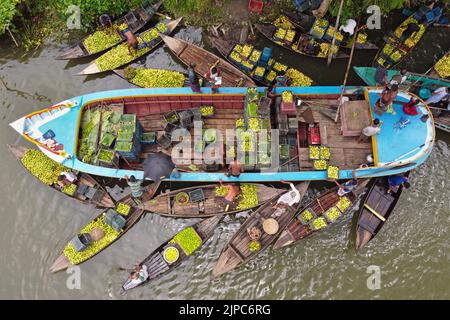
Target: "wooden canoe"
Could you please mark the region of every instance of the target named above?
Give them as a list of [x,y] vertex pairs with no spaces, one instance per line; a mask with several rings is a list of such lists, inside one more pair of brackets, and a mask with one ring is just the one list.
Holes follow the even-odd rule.
[[[92,252],[91,254],[87,256],[81,261],[76,264],[80,264],[92,258],[104,250],[112,244],[119,239],[137,223],[143,215],[145,211],[139,208],[131,195],[120,201],[131,206],[131,211],[126,217],[126,223],[123,229],[116,238],[109,242],[96,252]],[[63,252],[55,261],[52,265],[49,270],[52,274],[66,269],[73,264],[69,260]],[[160,182],[156,182],[158,183],[153,183],[146,187],[146,191],[142,197],[145,199],[149,199],[153,197],[159,188]],[[99,219],[102,219],[107,210],[105,210],[92,220],[88,223]]]
[[[147,283],[171,271],[180,265],[181,263],[189,258],[178,243],[170,243],[173,237],[162,244],[138,265],[141,266],[146,265],[149,276],[146,281],[139,283],[134,283],[128,278],[122,287],[122,291],[127,291],[136,287]],[[201,221],[191,226],[202,240],[201,246],[194,251],[199,250],[214,233],[217,226],[223,217],[223,215],[218,215]],[[169,263],[165,261],[163,254],[168,247],[175,247],[179,253],[179,257],[177,261],[173,263]]]
[[[255,211],[241,226],[231,239],[225,246],[212,272],[213,276],[217,277],[234,269],[249,261],[270,246],[278,237],[280,233],[287,225],[294,215],[297,209],[300,207],[301,201],[292,207],[287,208],[278,217],[273,214],[278,210],[273,207],[276,203],[279,197],[275,197]],[[259,251],[249,251],[250,238],[246,229],[256,227],[261,230],[261,238],[258,240],[261,245]],[[279,229],[275,234],[270,235],[263,231],[263,224],[265,220],[273,217],[278,223]],[[309,180],[296,186],[300,193],[302,199],[305,194],[309,186]]]
[[[151,47],[146,49],[147,50],[141,49],[134,57],[133,55],[133,60],[126,62],[116,68],[120,68],[133,62],[138,59],[147,54],[159,46],[163,41],[159,39],[154,42],[154,43]],[[112,69],[104,70],[100,70],[96,62],[98,61],[99,57],[87,67],[76,75],[84,75],[95,74],[114,70]],[[167,27],[166,34],[169,34],[173,32],[179,24],[183,18],[178,18],[177,20],[173,20],[167,17],[163,22],[165,23]],[[154,28],[153,27],[141,33],[140,36],[142,38]],[[104,55],[109,55],[114,54],[110,51],[105,53],[101,57]],[[122,46],[127,46],[126,42],[119,45]]]
[[[316,18],[312,16],[307,14],[301,13],[284,12],[285,17],[295,26],[301,30],[305,34],[309,34],[310,31],[316,19]],[[355,45],[355,49],[364,50],[375,50],[379,49],[378,46],[370,42],[366,41],[366,42],[362,44],[358,43]],[[352,47],[355,36],[352,36],[345,44],[339,43],[339,47],[349,49]],[[331,40],[321,38],[322,41],[330,43],[333,41]],[[363,26],[360,30],[367,27]],[[334,27],[334,23],[330,25]]]
[[[150,20],[160,7],[164,1],[160,1],[153,5],[141,6],[131,11],[125,15],[114,22],[114,25],[120,25],[126,23],[131,31],[135,33],[145,26]],[[93,55],[102,53],[108,50],[126,40],[122,33],[118,30],[117,32],[120,38],[118,42],[100,51],[92,53],[88,52],[88,51],[84,45],[84,41],[93,34],[90,34],[85,37],[76,44],[65,50],[60,55],[56,57],[57,60],[61,60],[74,59],[88,57]],[[130,21],[131,16],[135,18],[135,21]]]
[[[377,235],[392,213],[401,195],[404,188],[401,186],[394,192],[390,194],[387,193],[388,187],[387,177],[381,177],[376,179],[366,196],[360,209],[356,231],[356,249],[360,249],[373,239]],[[376,215],[383,217],[384,221]],[[409,177],[409,172],[405,175]]]
[[[241,66],[234,62],[233,60],[229,59],[229,55],[230,55],[234,48],[238,43],[233,41],[229,41],[221,39],[214,37],[209,37],[212,44],[227,61],[234,65],[250,77],[256,82],[264,86],[269,86],[271,82],[264,77],[259,79],[255,77],[253,72],[247,72],[242,69]],[[315,85],[314,81],[311,78],[311,85]],[[302,71],[293,68],[288,69],[294,69],[300,72]]]
[[202,78],[208,72],[211,66],[219,62],[217,66],[219,67],[222,73],[222,86],[227,87],[239,86],[246,87],[254,87],[255,84],[251,78],[246,75],[240,70],[228,62],[212,53],[204,49],[180,39],[162,35],[162,39],[172,52],[187,66],[193,63],[197,64],[195,70],[198,75]]
[[[314,212],[318,217],[322,217],[325,212],[336,205],[341,198],[338,194],[339,187],[335,187],[325,191],[318,196],[301,209],[289,223],[273,246],[274,249],[278,249],[290,245],[294,244],[303,239],[319,231],[320,230],[315,230],[308,224],[303,224],[298,217],[307,210]],[[351,192],[345,195],[351,203],[350,207],[341,214],[344,215],[348,213],[357,200],[357,192]],[[358,183],[358,189],[363,190],[371,179],[364,179]],[[336,222],[329,222],[327,219],[327,226]]]
[[[295,50],[289,45],[276,41],[272,37],[276,29],[275,25],[255,24],[258,31],[271,41],[284,48],[296,53],[307,56],[315,58],[319,58],[326,59],[327,55],[323,56],[313,55],[299,49]],[[310,41],[313,41],[313,38],[311,36],[303,34],[298,30],[293,42],[297,42],[299,39],[299,35],[306,38]],[[348,54],[338,52],[334,57],[334,59],[349,58]],[[319,44],[321,43],[317,41]]]
[[[123,69],[116,69],[112,71],[121,78],[125,80],[131,84],[138,87],[142,87],[135,84],[125,77],[125,68],[121,68]],[[189,81],[187,73],[179,72],[181,73],[185,76],[185,80],[184,87],[189,86]],[[165,71],[169,71],[178,72],[178,71],[171,70],[167,70]],[[165,69],[155,69],[151,68],[154,70],[163,70]]]
[[[56,191],[79,201],[83,203],[87,204],[91,203],[99,207],[107,208],[111,208],[115,206],[114,200],[112,199],[106,191],[93,177],[86,173],[79,173],[77,181],[73,183],[79,187],[82,185],[88,186],[88,187],[100,189],[102,193],[100,200],[89,200],[86,196],[75,193],[73,197],[63,192],[58,185],[54,185],[48,186]],[[19,161],[23,165],[21,161],[25,153],[29,149],[18,145],[8,145],[8,147],[11,152]],[[24,166],[24,167],[29,173],[29,170]]]
[[[285,189],[277,189],[273,187],[268,187],[262,184],[252,184],[258,187],[258,198],[259,202],[257,206],[243,210],[233,210],[233,208],[226,212],[224,212],[225,208],[223,201],[223,197],[216,196],[215,189],[218,185],[214,184],[210,185],[180,189],[163,194],[143,204],[143,209],[150,212],[165,216],[177,218],[204,218],[225,213],[228,214],[233,214],[241,211],[252,210],[260,206],[274,197],[283,193]],[[202,203],[196,202],[189,202],[185,204],[180,204],[176,202],[176,195],[182,192],[187,193],[198,189],[202,189],[205,199]]]

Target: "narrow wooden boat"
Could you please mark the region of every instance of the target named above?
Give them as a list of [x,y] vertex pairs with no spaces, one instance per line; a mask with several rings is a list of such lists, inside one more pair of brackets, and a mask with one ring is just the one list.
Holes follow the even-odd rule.
[[[39,147],[47,156],[71,169],[95,175],[116,178],[133,175],[138,179],[144,179],[143,162],[151,154],[161,152],[171,154],[182,174],[169,176],[165,181],[216,183],[221,179],[225,182],[236,180],[225,175],[230,159],[245,147],[242,142],[246,138],[234,131],[233,141],[226,140],[227,133],[243,123],[245,129],[253,127],[281,130],[271,132],[275,135],[270,141],[255,137],[248,146],[253,148],[251,157],[239,160],[245,164],[245,171],[238,177],[241,183],[268,183],[281,180],[294,181],[327,180],[327,170],[314,170],[314,162],[310,158],[310,147],[319,146],[329,148],[330,156],[329,165],[339,167],[338,179],[349,179],[355,169],[357,177],[385,176],[410,170],[426,161],[434,145],[435,137],[434,119],[430,116],[424,123],[418,117],[399,134],[396,127],[403,115],[400,103],[395,102],[396,115],[387,113],[381,116],[375,114],[373,110],[382,88],[364,87],[345,87],[344,96],[350,100],[344,103],[341,109],[339,121],[335,122],[336,108],[342,87],[303,87],[275,88],[278,95],[301,99],[302,104],[286,114],[283,109],[282,99],[275,99],[272,106],[274,114],[268,113],[264,88],[251,88],[221,87],[218,94],[212,94],[210,88],[202,88],[202,93],[193,93],[190,88],[163,88],[115,90],[82,95],[22,117],[10,124],[18,133]],[[374,116],[384,122],[382,131],[372,138],[372,142],[357,143],[355,138]],[[114,141],[121,131],[134,130],[131,155],[125,154],[122,145]],[[172,137],[171,132],[181,126],[188,129],[182,142]],[[50,129],[54,134],[54,140],[60,148],[53,148],[42,138]],[[212,129],[218,139],[206,145],[204,129]],[[408,102],[414,95],[400,89],[396,101]],[[429,116],[431,110],[419,99],[418,113]],[[98,136],[99,132],[109,133],[111,144],[104,145]],[[157,138],[152,144],[143,144],[141,132]],[[250,113],[257,115],[262,122],[245,124],[246,117],[251,119]],[[177,114],[175,127],[169,125],[168,118]],[[368,154],[373,155],[374,163],[367,164]],[[274,158],[263,150],[274,150]],[[314,130],[310,129],[309,121],[314,123]],[[203,116],[200,111],[213,111]],[[180,117],[191,121],[181,123]],[[208,160],[214,157],[214,166]],[[101,156],[108,155],[105,162]]]
[[[223,214],[233,214],[241,211],[252,210],[257,208],[274,197],[284,192],[284,190],[266,186],[262,184],[250,184],[246,185],[242,184],[240,188],[252,187],[256,188],[258,203],[252,207],[246,207],[243,209],[239,209],[239,204],[240,198],[236,199],[236,205],[225,212],[226,207],[223,202],[223,197],[216,195],[216,189],[219,185],[215,185],[210,185],[180,189],[163,194],[143,204],[143,208],[147,211],[165,216],[177,218],[203,218]],[[182,203],[176,202],[177,195],[183,194],[183,196],[188,195],[192,192],[201,194],[202,201],[189,201]]]
[[[131,11],[114,22],[114,25],[118,26],[123,24],[127,25],[129,30],[135,33],[145,26],[150,20],[160,7],[164,1],[159,1],[158,3],[151,5],[145,0],[141,7],[139,7]],[[75,45],[63,51],[63,53],[56,57],[56,59],[61,60],[82,58],[87,57],[104,52],[126,40],[121,31],[117,29],[117,41],[114,43],[96,52],[89,52],[83,42],[96,32],[85,37]]]
[[[404,188],[401,186],[389,194],[387,193],[388,187],[387,177],[383,177],[381,178],[377,178],[365,198],[363,204],[360,209],[356,231],[356,248],[360,249],[373,239],[380,231],[394,210]],[[409,172],[405,175],[408,176]]]
[[[53,273],[67,269],[70,265],[78,265],[92,258],[104,250],[120,238],[138,222],[145,212],[143,209],[138,208],[138,205],[131,195],[128,196],[120,202],[127,205],[130,207],[130,212],[125,216],[126,222],[124,227],[120,231],[116,232],[108,225],[104,221],[104,217],[109,209],[104,211],[99,215],[88,223],[79,233],[89,233],[95,227],[102,229],[105,234],[103,238],[88,245],[86,249],[81,252],[77,252],[71,242],[68,243],[60,256],[55,261],[50,268],[49,271]],[[146,187],[146,190],[142,198],[145,201],[152,198],[156,193],[161,182],[156,182]]]
[[[115,206],[114,200],[113,200],[102,186],[90,175],[82,172],[77,175],[78,177],[77,181],[74,183],[78,188],[81,186],[87,186],[87,187],[99,189],[98,194],[99,195],[92,199],[87,198],[85,195],[75,192],[75,195],[70,195],[62,191],[62,189],[58,185],[54,185],[48,186],[58,192],[87,204],[91,203],[99,207],[107,208],[111,208]],[[12,154],[18,159],[20,163],[27,150],[30,150],[22,146],[16,145],[7,145]],[[25,169],[29,170],[24,166]]]
[[[294,244],[303,239],[334,223],[344,215],[348,213],[357,200],[357,196],[358,192],[351,192],[341,197],[338,194],[339,187],[335,187],[322,193],[296,213],[294,218],[289,222],[272,248],[277,249]],[[371,179],[364,179],[358,182],[358,188],[361,193]],[[316,227],[313,223],[315,219],[319,219],[318,222],[324,222]]]
[[[114,73],[131,84],[138,87],[145,88],[150,88],[147,86],[142,86],[137,83],[131,79],[127,78],[125,75],[125,71],[126,67],[121,69],[117,69],[113,70]],[[166,71],[176,73],[181,73],[184,77],[185,78],[183,86],[187,87],[190,84],[187,73],[170,70],[164,69],[159,69],[141,68],[135,68],[138,69],[161,71]],[[161,86],[164,87],[175,87],[173,86]]]
[[[159,38],[155,38],[149,42],[149,47],[138,50],[132,57],[128,52],[127,43],[123,43],[117,46],[113,49],[105,53],[94,61],[87,67],[76,75],[86,75],[99,73],[113,70],[129,64],[152,51],[161,44],[162,40]],[[166,25],[165,31],[161,34],[171,34],[181,22],[182,18],[178,18],[177,20],[173,20],[167,17],[162,23]],[[138,39],[142,39],[156,32],[161,32],[157,29],[158,25],[141,33]],[[122,60],[111,66],[107,62],[114,59],[118,60],[118,55],[122,54],[126,52],[125,56],[127,60]],[[108,64],[108,66],[103,68],[99,66],[103,63]]]
[[[223,215],[218,215],[201,221],[191,226],[184,229],[172,238],[162,244],[138,265],[141,267],[145,265],[147,267],[148,277],[145,282],[134,282],[130,279],[126,280],[122,287],[122,291],[127,291],[149,282],[171,271],[180,265],[183,261],[187,260],[192,253],[200,249],[214,233],[217,226],[223,217]],[[194,238],[201,240],[197,242],[197,246],[193,251],[191,247],[187,252],[183,249],[184,244],[177,238],[184,234],[190,235]],[[167,250],[174,250],[170,248],[175,248],[179,255],[176,261],[172,262],[167,262],[164,257],[164,252]]]
[[[293,81],[290,86],[310,86],[314,84],[314,81],[309,77],[305,75],[298,70],[284,65],[272,58],[270,59],[271,63],[270,65],[264,64],[260,61],[257,62],[251,70],[250,69],[244,70],[242,65],[231,59],[230,55],[237,46],[242,47],[237,42],[221,39],[214,37],[209,37],[212,44],[224,58],[241,70],[255,81],[265,86],[271,85],[271,83],[279,73],[280,70],[275,70],[274,65],[281,65],[286,67],[286,72],[288,75],[295,72],[298,76],[298,79],[290,79]],[[258,76],[256,73],[258,67],[264,69],[264,73]],[[261,52],[263,51],[255,48],[254,50]]]
[[[306,34],[310,34],[310,31],[317,19],[313,16],[299,12],[300,13],[284,12],[284,16],[295,26]],[[354,49],[365,50],[374,50],[378,49],[378,46],[368,41],[362,42],[364,43],[357,42]],[[336,42],[337,45],[342,48],[351,49],[355,36],[351,36],[346,43],[340,42]],[[330,43],[332,42],[332,38],[323,38],[314,37],[317,39]],[[328,25],[327,30],[331,27],[334,32],[334,22],[332,25],[328,20],[327,23]],[[363,29],[367,26],[364,26],[360,29]],[[326,33],[329,31],[325,31],[325,35]]]
[[[255,26],[259,32],[265,36],[269,40],[284,48],[299,54],[311,57],[318,58],[327,59],[327,54],[320,51],[317,55],[313,55],[308,53],[304,50],[298,48],[298,43],[303,39],[307,39],[308,43],[315,42],[322,47],[326,47],[328,52],[328,50],[332,46],[328,43],[316,40],[311,36],[303,34],[295,28],[296,34],[293,41],[293,45],[289,45],[284,42],[280,42],[275,40],[273,36],[277,28],[275,26],[271,25],[256,24]],[[346,58],[350,56],[344,53],[339,52],[333,56],[335,59]]]
[[[422,15],[421,11],[426,10],[427,13],[432,13],[433,9],[426,8],[428,9],[421,9],[410,16],[405,20],[390,34],[384,37],[384,41],[386,42],[385,46],[379,50],[373,62],[373,67],[383,66],[388,69],[393,68],[403,61],[418,44],[426,31],[433,23],[439,19],[439,16],[434,16],[434,21],[426,21],[422,23],[418,23]],[[408,38],[404,40],[401,40],[401,36],[406,29],[409,23],[417,23],[421,29],[414,33]]]
[[[281,232],[291,220],[297,210],[300,206],[301,201],[292,207],[287,207],[284,211],[273,207],[276,203],[279,197],[276,197],[262,206],[251,215],[241,226],[235,234],[225,246],[212,272],[213,276],[217,277],[234,269],[247,262],[262,252],[276,240]],[[249,245],[251,241],[247,230],[254,227],[260,229],[261,233],[261,237],[258,241],[260,244],[260,249],[256,251],[250,251]],[[269,234],[264,231],[263,224],[268,219],[275,219],[279,228],[277,232],[273,234]],[[306,192],[309,186],[309,182],[304,182],[296,186],[299,191],[302,199]],[[275,216],[275,213],[280,214]]]
[[255,85],[252,79],[246,75],[240,70],[228,62],[212,53],[202,48],[178,38],[175,38],[167,36],[161,36],[163,40],[170,50],[187,66],[193,63],[197,64],[195,70],[200,77],[203,77],[209,70],[211,66],[216,65],[219,67],[222,73],[222,86],[235,86],[250,87]]
[[435,77],[433,78],[448,79],[450,78],[450,51],[448,51],[445,55],[438,60],[433,67],[433,69],[429,72],[430,76]]

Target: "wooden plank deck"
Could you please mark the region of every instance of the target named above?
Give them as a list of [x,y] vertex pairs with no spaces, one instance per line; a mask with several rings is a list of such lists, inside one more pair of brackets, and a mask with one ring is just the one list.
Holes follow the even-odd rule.
[[[331,165],[338,166],[342,169],[357,169],[361,164],[366,163],[366,158],[368,154],[372,154],[372,147],[371,143],[357,143],[355,137],[344,137],[341,132],[341,121],[335,122],[318,111],[316,107],[312,111],[315,121],[320,124],[321,140],[323,146],[329,146],[331,155],[330,162]],[[309,148],[299,148],[299,163],[301,170],[311,169],[313,164],[309,159]],[[299,109],[298,108],[297,117],[299,121],[305,121],[301,114],[307,107],[303,107]],[[330,106],[336,104],[336,100],[329,100],[328,102]],[[321,99],[320,102],[322,106],[326,100]],[[327,108],[325,105],[323,108]]]

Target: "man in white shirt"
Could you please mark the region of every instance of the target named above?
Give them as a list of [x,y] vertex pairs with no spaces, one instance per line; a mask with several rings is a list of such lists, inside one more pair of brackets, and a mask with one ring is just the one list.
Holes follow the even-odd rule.
[[448,88],[446,87],[440,87],[434,91],[429,99],[424,102],[428,105],[439,102],[449,94]]
[[366,142],[370,139],[369,138],[377,134],[381,131],[381,127],[382,123],[379,119],[374,119],[373,124],[362,129],[362,133],[361,134],[356,141],[358,143],[362,142]]
[[290,185],[291,189],[290,191],[284,194],[279,198],[277,202],[276,207],[278,207],[278,205],[283,206],[293,206],[301,200],[301,196],[300,193],[294,185],[293,183],[287,182],[283,180],[282,179],[281,183],[288,184]]
[[132,287],[136,286],[146,281],[149,275],[148,272],[147,266],[145,264],[141,266],[137,266],[130,275],[130,276]]
[[57,184],[62,188],[63,188],[68,185],[73,183],[77,180],[77,176],[72,172],[64,171],[65,172],[61,172],[61,173],[58,177],[58,179]]
[[357,23],[356,21],[352,19],[348,19],[345,24],[340,26],[339,29],[340,30],[344,37],[344,41],[346,42],[354,33]]

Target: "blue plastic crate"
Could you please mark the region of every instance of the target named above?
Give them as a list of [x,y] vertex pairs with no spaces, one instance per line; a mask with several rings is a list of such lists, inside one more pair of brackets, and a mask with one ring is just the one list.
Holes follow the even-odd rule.
[[272,54],[272,48],[265,47],[262,52],[262,53],[261,57],[259,61],[267,64]]

